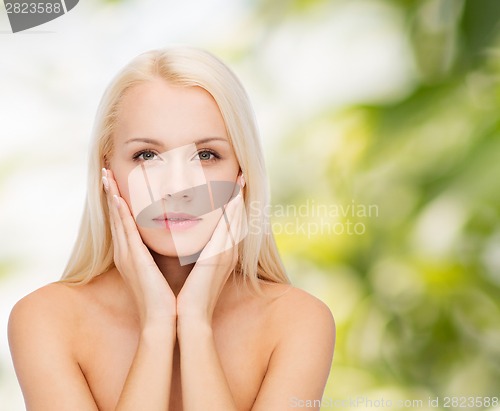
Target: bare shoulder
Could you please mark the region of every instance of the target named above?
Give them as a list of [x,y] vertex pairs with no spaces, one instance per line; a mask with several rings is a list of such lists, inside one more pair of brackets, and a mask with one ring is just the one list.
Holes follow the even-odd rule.
[[37,340],[40,347],[56,343],[62,344],[66,347],[74,347],[73,343],[75,339],[80,316],[79,292],[78,288],[58,283],[51,283],[32,292],[21,299],[15,304],[10,313],[8,325],[8,335],[10,347],[14,355],[18,348],[30,346],[30,341]]
[[292,334],[300,334],[307,333],[328,341],[333,345],[335,341],[335,322],[331,311],[327,304],[306,291],[288,284],[267,284],[262,287],[266,296],[271,298],[270,310],[268,314],[271,322],[271,326],[280,331],[282,339]]
[[267,330],[271,330],[272,336],[274,342],[265,377],[252,410],[259,411],[291,409],[290,399],[303,399],[320,400],[323,394],[324,388],[330,372],[335,342],[335,324],[332,313],[327,305],[319,299],[304,290],[289,285],[282,284],[266,286],[266,294],[272,293],[273,302],[269,306],[269,313]]
[[32,292],[17,302],[12,309],[9,320],[9,328],[20,322],[25,326],[36,323],[42,319],[44,324],[67,320],[73,320],[76,313],[75,307],[76,303],[74,296],[77,291],[66,285],[59,283],[51,283]]
[[61,283],[52,283],[38,289],[24,297],[15,304],[10,314],[8,328],[8,339],[14,366],[25,400],[26,408],[30,410],[63,409],[98,410],[78,362],[77,357],[80,325],[85,312],[86,286],[73,286]]
[[10,344],[15,346],[18,341],[28,341],[31,337],[42,338],[57,335],[57,340],[69,344],[76,349],[78,340],[78,331],[87,312],[95,305],[92,300],[94,288],[98,290],[105,288],[100,279],[95,279],[84,285],[74,285],[62,282],[54,282],[35,290],[18,301],[11,310],[8,327]]
[[303,318],[318,317],[325,321],[333,321],[333,315],[328,305],[316,297],[304,290],[289,284],[270,284],[268,283],[263,285],[265,296],[270,298],[272,302],[274,314],[286,319],[286,317],[293,317],[293,319]]

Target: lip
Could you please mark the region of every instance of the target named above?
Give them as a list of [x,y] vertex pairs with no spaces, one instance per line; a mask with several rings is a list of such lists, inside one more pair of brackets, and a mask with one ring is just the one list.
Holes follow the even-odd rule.
[[201,218],[185,213],[181,213],[167,212],[166,214],[162,214],[152,219],[158,225],[168,230],[179,231],[187,230],[191,228],[198,224],[201,220]]

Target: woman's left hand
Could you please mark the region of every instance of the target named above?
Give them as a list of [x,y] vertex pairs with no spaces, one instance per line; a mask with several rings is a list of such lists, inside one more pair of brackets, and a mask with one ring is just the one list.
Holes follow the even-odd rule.
[[204,248],[177,297],[177,324],[186,322],[199,324],[200,322],[211,326],[213,313],[218,299],[229,277],[236,265],[238,258],[238,244],[246,227],[245,214],[245,208],[241,190],[238,194],[227,204],[210,240]]

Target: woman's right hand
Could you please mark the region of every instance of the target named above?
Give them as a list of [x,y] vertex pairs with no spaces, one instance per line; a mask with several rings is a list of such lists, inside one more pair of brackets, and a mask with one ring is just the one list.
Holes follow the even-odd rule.
[[149,325],[176,326],[176,299],[174,294],[141,238],[134,219],[126,202],[120,195],[112,170],[102,169],[103,176],[102,180],[107,199],[114,250],[114,262],[123,279],[132,292],[138,309],[140,322],[143,328]]

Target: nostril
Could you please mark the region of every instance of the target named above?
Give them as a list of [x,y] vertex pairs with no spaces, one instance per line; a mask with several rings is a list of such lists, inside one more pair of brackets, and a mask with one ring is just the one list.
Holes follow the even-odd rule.
[[163,196],[165,198],[180,198],[185,199],[190,198],[190,195],[186,192],[188,191],[184,190],[176,193],[168,193]]

